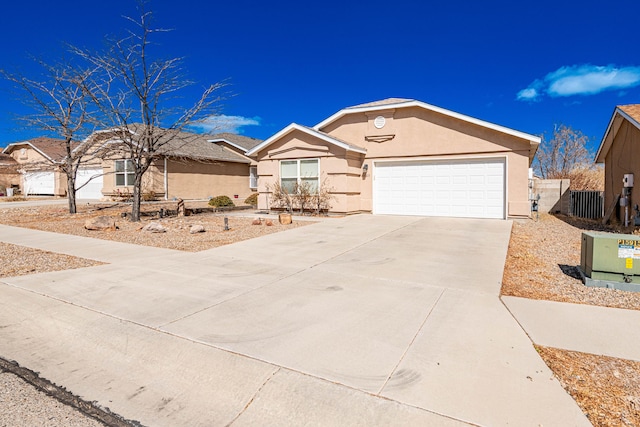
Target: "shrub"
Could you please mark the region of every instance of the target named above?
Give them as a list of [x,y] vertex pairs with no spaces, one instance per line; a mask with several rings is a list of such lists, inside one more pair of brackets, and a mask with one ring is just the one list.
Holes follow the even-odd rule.
[[255,206],[257,206],[258,198],[258,193],[253,193],[245,199],[244,203],[248,205]]
[[149,191],[147,192],[143,192],[141,197],[142,201],[148,202],[155,201],[156,201],[156,197],[154,192],[153,191]]
[[213,198],[209,200],[208,204],[211,206],[220,207],[230,207],[235,206],[234,202],[227,196],[222,195],[224,196],[218,196]]

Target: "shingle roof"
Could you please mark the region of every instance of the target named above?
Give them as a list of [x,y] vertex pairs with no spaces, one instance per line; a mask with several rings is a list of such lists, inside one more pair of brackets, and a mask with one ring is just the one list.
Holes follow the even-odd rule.
[[[211,137],[210,135],[156,128],[160,135],[160,147],[157,152],[160,155],[171,157],[178,157],[188,159],[214,161],[223,161],[239,163],[250,163],[250,161],[242,156],[209,141]],[[127,125],[127,130],[135,133],[141,130],[142,126],[138,124]]]
[[347,107],[344,109],[349,109],[375,107],[386,105],[403,103],[415,101],[413,99],[397,98],[388,98],[382,100],[361,104],[353,106]]
[[637,121],[640,122],[640,104],[631,104],[629,105],[621,105],[616,108],[618,108],[624,112],[632,118]]
[[5,153],[11,152],[15,148],[21,145],[29,145],[49,159],[54,162],[59,162],[65,158],[66,152],[65,140],[46,137],[38,137],[29,140],[8,144],[3,151]]
[[262,140],[254,138],[236,134],[230,133],[221,133],[212,135],[207,140],[215,142],[220,141],[226,141],[234,144],[243,148],[247,151],[260,144]]

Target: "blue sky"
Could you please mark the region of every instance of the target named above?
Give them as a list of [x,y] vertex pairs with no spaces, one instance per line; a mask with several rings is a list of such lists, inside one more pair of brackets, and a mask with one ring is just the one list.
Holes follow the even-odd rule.
[[[155,39],[161,57],[185,56],[184,67],[188,76],[199,83],[185,97],[194,99],[203,86],[227,79],[232,96],[223,103],[222,118],[211,118],[211,123],[225,122],[229,131],[264,139],[292,122],[312,126],[344,107],[391,97],[411,98],[531,134],[549,136],[555,124],[567,124],[591,137],[593,147],[597,146],[616,105],[640,103],[640,57],[637,53],[636,17],[640,16],[640,1],[620,0],[613,7],[601,1],[460,1],[324,1],[320,2],[280,1],[150,1],[157,26],[174,30]],[[63,42],[99,51],[106,35],[121,34],[126,24],[122,15],[136,16],[135,0],[80,3],[68,0],[53,2],[35,1],[4,4],[0,28],[2,44],[1,68],[33,76],[37,71],[28,55],[54,60],[64,54]],[[19,130],[12,116],[26,112],[6,81],[0,81],[0,146],[39,135],[37,131]]]

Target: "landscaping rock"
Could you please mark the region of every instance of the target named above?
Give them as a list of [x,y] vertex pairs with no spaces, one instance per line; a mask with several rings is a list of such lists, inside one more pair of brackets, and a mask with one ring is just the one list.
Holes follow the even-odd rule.
[[279,220],[280,224],[287,225],[292,223],[292,215],[288,213],[283,213],[279,214]]
[[143,227],[142,230],[145,231],[153,233],[163,233],[167,231],[167,229],[159,223],[155,222],[150,222],[150,223]]
[[272,220],[266,220],[265,225],[268,226],[272,226],[274,225]]
[[203,225],[195,224],[190,227],[189,232],[191,234],[195,234],[205,232],[205,229]]
[[253,220],[252,225],[261,225],[262,222],[260,218],[258,218]]
[[112,217],[108,216],[100,216],[98,217],[90,218],[85,221],[84,226],[85,229],[95,231],[116,231],[116,226],[115,221]]

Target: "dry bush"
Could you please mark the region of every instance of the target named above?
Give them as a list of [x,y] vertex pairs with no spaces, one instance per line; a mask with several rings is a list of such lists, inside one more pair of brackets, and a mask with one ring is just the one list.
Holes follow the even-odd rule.
[[579,167],[574,169],[569,173],[568,177],[570,180],[570,184],[571,190],[591,190],[604,191],[604,169],[601,167]]

